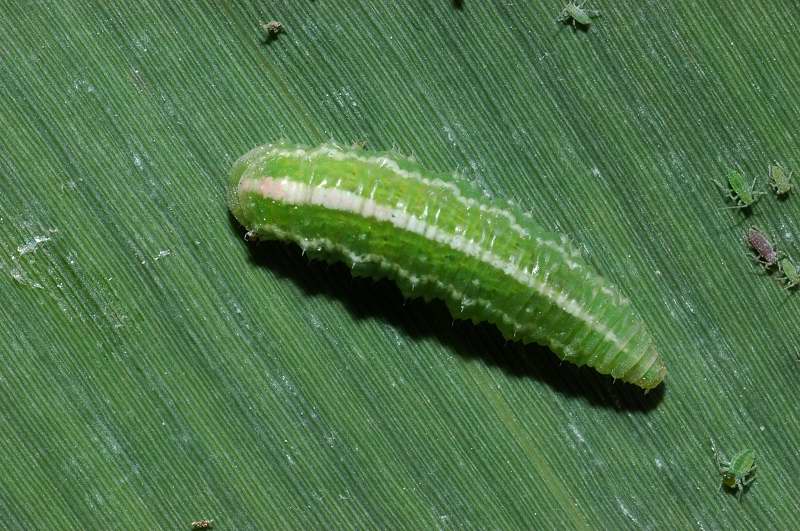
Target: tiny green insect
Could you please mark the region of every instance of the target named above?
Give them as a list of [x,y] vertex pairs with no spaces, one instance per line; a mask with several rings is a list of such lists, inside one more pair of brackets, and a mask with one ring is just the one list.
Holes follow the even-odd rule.
[[721,488],[725,488],[737,491],[737,497],[741,500],[742,493],[755,479],[756,466],[755,463],[755,451],[751,449],[739,450],[729,461],[716,447],[712,438],[711,444],[722,480]]
[[715,179],[714,181],[720,189],[726,192],[728,198],[736,204],[732,208],[737,208],[742,209],[751,207],[757,200],[760,195],[764,195],[765,192],[755,191],[756,177],[752,183],[748,184],[741,170],[732,168],[727,175],[728,188]]
[[297,243],[309,256],[347,263],[356,275],[393,279],[405,296],[443,299],[454,316],[476,322],[487,321],[495,325],[506,338],[546,345],[564,360],[586,366],[648,390],[659,385],[667,373],[652,336],[631,304],[584,261],[565,236],[547,231],[514,205],[488,200],[478,188],[455,175],[435,173],[404,157],[329,144],[313,148],[280,143],[261,146],[242,156],[231,169],[227,192],[229,208],[251,237],[286,240]]
[[770,184],[777,196],[781,197],[789,193],[792,188],[792,183],[791,179],[793,171],[791,170],[787,172],[787,170],[783,165],[776,161],[774,164],[769,164],[768,169]]
[[592,23],[592,19],[600,16],[602,14],[597,10],[584,9],[585,1],[579,4],[575,1],[571,0],[563,9],[555,21],[564,24],[571,24],[576,28],[580,26],[587,29]]
[[788,258],[782,258],[778,264],[781,275],[781,279],[785,288],[789,290],[793,289],[800,285],[800,272],[792,260]]

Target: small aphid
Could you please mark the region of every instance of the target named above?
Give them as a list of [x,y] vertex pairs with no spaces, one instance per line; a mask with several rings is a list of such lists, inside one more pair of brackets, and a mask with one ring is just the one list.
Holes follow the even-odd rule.
[[260,21],[260,27],[264,35],[266,41],[270,41],[276,39],[279,34],[283,32],[284,28],[281,22],[274,20],[270,20],[272,21],[266,22]]
[[784,196],[789,193],[792,187],[791,179],[793,171],[788,171],[783,165],[776,161],[774,164],[769,164],[768,169],[770,184],[777,196]]
[[194,521],[190,524],[193,530],[208,529],[212,529],[214,525],[214,521],[207,519],[202,519],[200,520]]
[[722,487],[732,490],[736,490],[738,499],[740,500],[743,492],[755,478],[756,467],[755,462],[755,452],[751,449],[742,450],[737,453],[729,460],[716,448],[713,439],[711,443],[719,469],[719,473],[722,478]]
[[800,271],[794,263],[788,258],[782,258],[779,262],[779,269],[781,273],[781,280],[783,281],[785,289],[790,290],[800,286]]
[[579,4],[575,1],[571,0],[563,9],[558,17],[557,16],[556,22],[564,24],[572,24],[576,29],[577,27],[588,28],[592,23],[592,19],[601,16],[600,12],[597,10],[584,9],[585,0]]
[[778,253],[765,234],[754,227],[752,227],[747,231],[745,239],[750,248],[757,254],[756,260],[767,270],[773,267],[778,261]]
[[721,189],[727,193],[727,197],[737,205],[729,208],[747,208],[757,201],[758,197],[766,192],[755,191],[756,177],[751,184],[747,183],[741,169],[731,169],[727,176],[728,188],[715,180],[714,181]]

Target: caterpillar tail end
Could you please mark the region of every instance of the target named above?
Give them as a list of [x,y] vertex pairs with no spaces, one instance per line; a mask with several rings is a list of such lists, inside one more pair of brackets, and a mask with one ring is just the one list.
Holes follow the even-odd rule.
[[626,380],[644,389],[646,392],[659,386],[665,378],[667,373],[667,369],[662,359],[656,350],[653,347],[630,372],[631,378]]

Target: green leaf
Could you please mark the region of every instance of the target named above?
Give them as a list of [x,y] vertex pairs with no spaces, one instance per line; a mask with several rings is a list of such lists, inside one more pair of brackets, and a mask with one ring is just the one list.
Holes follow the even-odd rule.
[[[800,374],[800,294],[786,292],[749,259],[741,236],[751,223],[771,234],[778,248],[800,261],[800,195],[761,197],[749,214],[729,209],[715,184],[735,163],[765,191],[769,161],[797,169],[800,55],[794,2],[593,2],[602,14],[586,32],[556,24],[559,2],[337,1],[246,3],[135,2],[117,6],[67,0],[43,3],[3,2],[0,23],[0,341],[0,526],[10,528],[188,528],[193,520],[214,518],[215,528],[791,528],[795,525],[800,426],[794,394]],[[279,244],[249,245],[224,206],[225,177],[234,159],[256,145],[278,139],[302,143],[367,141],[370,149],[399,149],[437,172],[458,169],[493,195],[515,199],[543,225],[571,236],[592,264],[630,297],[656,337],[670,372],[663,390],[643,396],[637,389],[564,364],[544,349],[506,343],[492,327],[454,323],[441,303],[404,302],[394,285],[352,278],[347,268],[310,263],[296,248]],[[741,501],[722,491],[710,437],[728,455],[753,447],[759,472]],[[285,31],[265,44],[259,23],[281,21]]]

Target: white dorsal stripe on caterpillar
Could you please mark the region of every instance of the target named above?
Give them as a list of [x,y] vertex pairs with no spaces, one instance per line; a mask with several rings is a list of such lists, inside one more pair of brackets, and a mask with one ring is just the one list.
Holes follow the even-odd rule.
[[[338,160],[351,160],[391,169],[399,176],[415,180],[426,185],[446,188],[467,207],[476,207],[495,214],[505,216],[511,224],[511,228],[523,237],[529,237],[528,232],[518,224],[514,216],[507,211],[497,208],[484,205],[473,199],[463,197],[459,188],[452,183],[436,179],[430,179],[423,176],[418,172],[405,170],[399,167],[398,162],[385,156],[372,156],[366,157],[356,152],[347,152],[326,144],[310,151],[300,149],[284,150],[277,148],[271,150],[264,156],[279,156],[314,159],[325,156]],[[566,250],[562,248],[562,252],[567,256]]]

